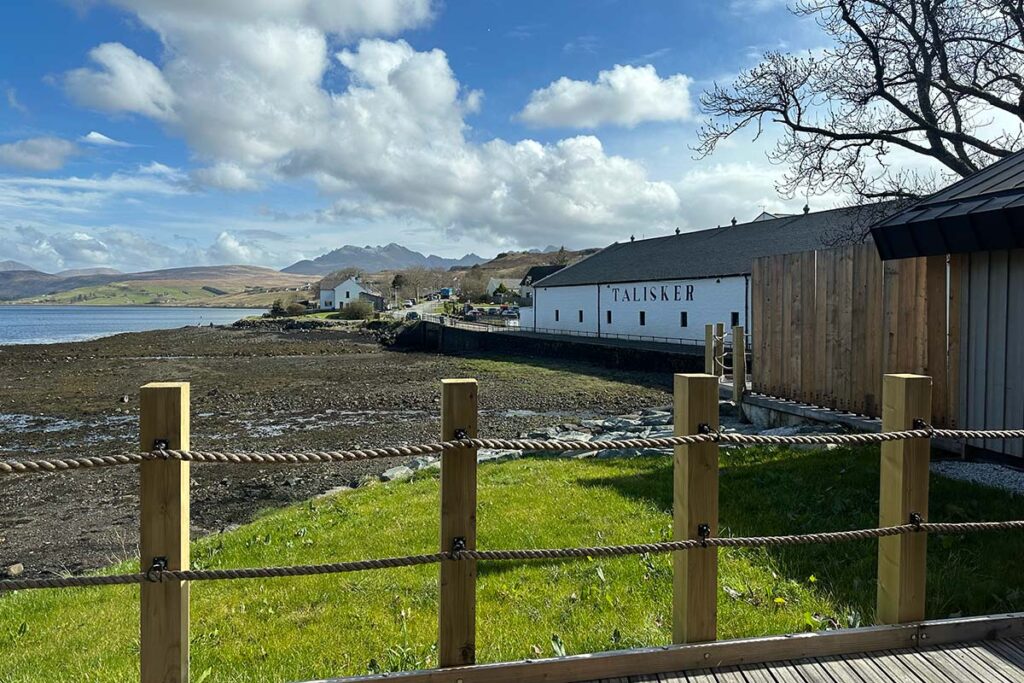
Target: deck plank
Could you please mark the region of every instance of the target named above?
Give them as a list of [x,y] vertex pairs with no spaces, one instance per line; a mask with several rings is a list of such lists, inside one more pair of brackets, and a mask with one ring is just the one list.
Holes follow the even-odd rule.
[[863,679],[858,676],[846,666],[837,665],[836,662],[841,660],[837,657],[821,657],[814,660],[831,678],[834,683],[863,683]]

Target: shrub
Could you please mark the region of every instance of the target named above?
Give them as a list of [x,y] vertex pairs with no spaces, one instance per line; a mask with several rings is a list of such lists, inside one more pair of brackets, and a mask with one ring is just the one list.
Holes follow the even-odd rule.
[[292,316],[297,316],[305,314],[306,310],[306,306],[297,302],[293,302],[288,304],[286,308],[287,315]]
[[348,320],[363,320],[371,318],[374,312],[373,306],[368,301],[358,300],[345,305],[340,312],[340,318]]

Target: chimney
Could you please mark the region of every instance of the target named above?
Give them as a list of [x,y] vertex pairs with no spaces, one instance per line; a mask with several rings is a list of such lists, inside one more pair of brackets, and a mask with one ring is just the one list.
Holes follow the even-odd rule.
[[635,235],[631,235],[630,237],[630,241],[632,242],[635,241]]
[[803,208],[803,212],[805,215],[809,213],[810,209],[809,204],[806,204],[806,202]]
[[678,235],[682,232],[681,231],[679,227],[676,227],[675,230],[675,234]]
[[736,218],[734,216],[731,220],[731,224],[734,226],[737,225],[738,222]]

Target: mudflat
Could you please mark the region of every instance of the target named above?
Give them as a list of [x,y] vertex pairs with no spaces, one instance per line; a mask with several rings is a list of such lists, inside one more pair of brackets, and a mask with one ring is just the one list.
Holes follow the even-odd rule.
[[[570,361],[508,357],[455,357],[382,348],[368,331],[339,329],[286,331],[224,327],[193,328],[124,334],[93,341],[46,345],[0,346],[0,459],[24,459],[125,452],[138,450],[138,389],[149,381],[190,381],[193,449],[247,450],[336,449],[429,442],[439,437],[440,379],[475,376],[480,382],[481,436],[510,437],[544,426],[574,424],[585,418],[620,414],[670,402],[670,375],[616,371]],[[83,571],[137,555],[138,470],[134,466],[0,477],[0,568],[21,562],[30,576]],[[192,535],[196,537],[249,521],[260,510],[304,500],[338,486],[352,486],[402,461],[391,459],[336,464],[279,466],[195,464],[192,469]]]

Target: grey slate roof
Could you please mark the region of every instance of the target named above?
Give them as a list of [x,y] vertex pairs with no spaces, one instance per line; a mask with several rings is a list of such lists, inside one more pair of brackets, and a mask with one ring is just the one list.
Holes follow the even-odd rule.
[[528,286],[533,284],[550,275],[563,269],[566,265],[541,265],[537,266],[532,266],[523,277],[519,284],[522,286]]
[[898,208],[890,202],[795,215],[661,237],[614,244],[538,282],[535,286],[550,287],[605,283],[702,278],[749,274],[755,257],[826,248],[831,239],[852,229],[865,231],[881,217]]
[[871,230],[883,260],[921,256],[1017,248],[1024,247],[1024,150],[1011,155],[877,223]]

